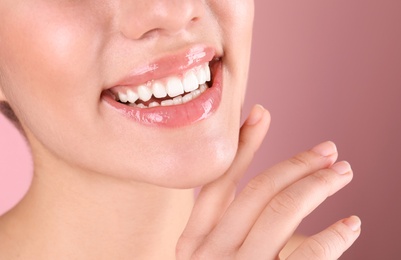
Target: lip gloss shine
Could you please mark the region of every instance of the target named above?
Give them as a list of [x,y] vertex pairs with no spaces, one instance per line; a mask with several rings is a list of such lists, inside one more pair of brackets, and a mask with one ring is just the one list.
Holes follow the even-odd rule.
[[[212,86],[195,99],[183,104],[168,106],[160,106],[148,108],[142,108],[129,106],[116,101],[114,96],[109,91],[105,91],[102,95],[102,99],[110,106],[123,115],[136,122],[144,125],[162,127],[180,127],[194,123],[207,118],[216,111],[220,103],[222,96],[222,66],[221,61],[211,62],[212,82]],[[125,85],[123,86],[136,85],[151,80],[161,78],[180,73],[191,68],[212,60],[215,54],[214,49],[206,47],[197,46],[181,54],[165,57],[141,68],[136,69],[116,84],[114,86]]]

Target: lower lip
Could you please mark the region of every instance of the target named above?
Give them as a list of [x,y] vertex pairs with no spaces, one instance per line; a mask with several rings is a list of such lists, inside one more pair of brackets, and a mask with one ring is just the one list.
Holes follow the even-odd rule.
[[168,127],[172,128],[177,127],[181,127],[195,123],[205,119],[211,116],[216,111],[220,104],[222,95],[222,67],[221,62],[217,62],[211,69],[214,75],[212,87],[209,88],[198,97],[186,103],[172,106],[161,106],[149,108],[141,108],[131,107],[117,102],[111,94],[106,92],[102,95],[102,99],[109,105],[115,109],[124,116],[134,121],[147,126]]

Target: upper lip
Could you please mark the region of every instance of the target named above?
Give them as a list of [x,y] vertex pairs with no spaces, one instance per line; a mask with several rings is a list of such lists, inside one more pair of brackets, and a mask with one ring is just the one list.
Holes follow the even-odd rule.
[[114,84],[113,87],[118,86],[133,86],[145,83],[151,80],[160,79],[172,75],[177,75],[187,70],[213,60],[215,57],[219,57],[222,55],[216,55],[216,49],[209,46],[197,45],[183,51],[165,56],[133,69],[125,76]]

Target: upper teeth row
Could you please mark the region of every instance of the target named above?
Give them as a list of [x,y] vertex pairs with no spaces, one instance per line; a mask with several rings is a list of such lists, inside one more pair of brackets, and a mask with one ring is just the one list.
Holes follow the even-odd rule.
[[211,80],[211,75],[209,66],[208,62],[204,64],[194,68],[187,71],[181,76],[171,76],[161,80],[156,80],[150,81],[144,84],[132,88],[126,89],[122,89],[117,92],[118,99],[123,103],[134,103],[138,100],[145,102],[150,100],[152,96],[159,98],[163,98],[167,96],[172,97],[176,97],[181,95],[185,92],[190,92],[195,90],[199,88],[199,85],[205,84],[206,82]]

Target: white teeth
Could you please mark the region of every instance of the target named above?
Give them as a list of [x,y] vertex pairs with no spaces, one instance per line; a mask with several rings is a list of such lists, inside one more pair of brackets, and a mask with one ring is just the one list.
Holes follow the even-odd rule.
[[181,80],[177,77],[172,77],[168,79],[166,88],[167,92],[170,97],[175,97],[184,93],[184,89]]
[[152,85],[152,89],[153,95],[157,98],[163,98],[167,96],[166,88],[165,88],[161,82],[157,81],[154,81]]
[[149,104],[149,108],[152,107],[160,106],[161,105],[157,102],[153,102]]
[[198,97],[201,93],[202,92],[198,89],[196,90],[191,92],[191,93],[193,97],[194,98]]
[[200,85],[200,88],[199,89],[201,93],[205,92],[208,87],[204,84]]
[[[129,102],[128,104],[141,108],[160,106],[164,106],[177,105],[188,102],[205,92],[208,87],[205,83],[211,80],[211,74],[209,64],[205,63],[197,67],[190,69],[181,76],[171,76],[160,80],[150,81],[136,87],[127,88],[126,92],[117,92],[116,95],[120,102],[125,103]],[[161,103],[156,102],[152,102],[147,106],[141,103],[140,101],[145,102],[149,101],[153,96],[156,98],[164,98],[168,96],[172,98],[172,99],[162,101]]]
[[184,77],[183,82],[185,92],[190,92],[198,88],[199,86],[199,84],[196,76],[192,70],[188,72],[187,72]]
[[211,79],[211,73],[210,68],[208,63],[206,63],[203,68],[205,72],[206,76],[206,81],[210,81]]
[[145,102],[149,100],[152,96],[152,92],[147,86],[143,85],[142,85],[138,87],[138,94],[140,99]]
[[[156,102],[153,102],[149,104],[149,107],[162,106],[167,106],[178,105],[186,103],[197,97],[201,94],[201,90],[197,89],[189,93],[184,96],[178,96],[172,99],[165,100],[160,103],[160,104]],[[147,106],[140,106],[142,108]]]
[[177,96],[179,97],[175,97],[173,100],[174,105],[178,105],[183,103],[183,97],[181,96]]
[[138,94],[137,94],[131,90],[128,90],[127,92],[128,102],[133,103],[135,103],[138,99],[139,98]]
[[119,92],[118,95],[119,100],[123,103],[126,103],[128,100],[128,96],[126,94]]
[[198,80],[198,84],[202,84],[206,83],[206,71],[205,73],[204,69],[200,68],[201,69],[197,69],[196,72],[196,76]]
[[161,106],[170,106],[174,104],[173,100],[165,100],[161,102]]
[[188,93],[190,94],[186,94],[182,99],[182,103],[186,103],[193,99],[194,97],[193,98],[193,93]]

